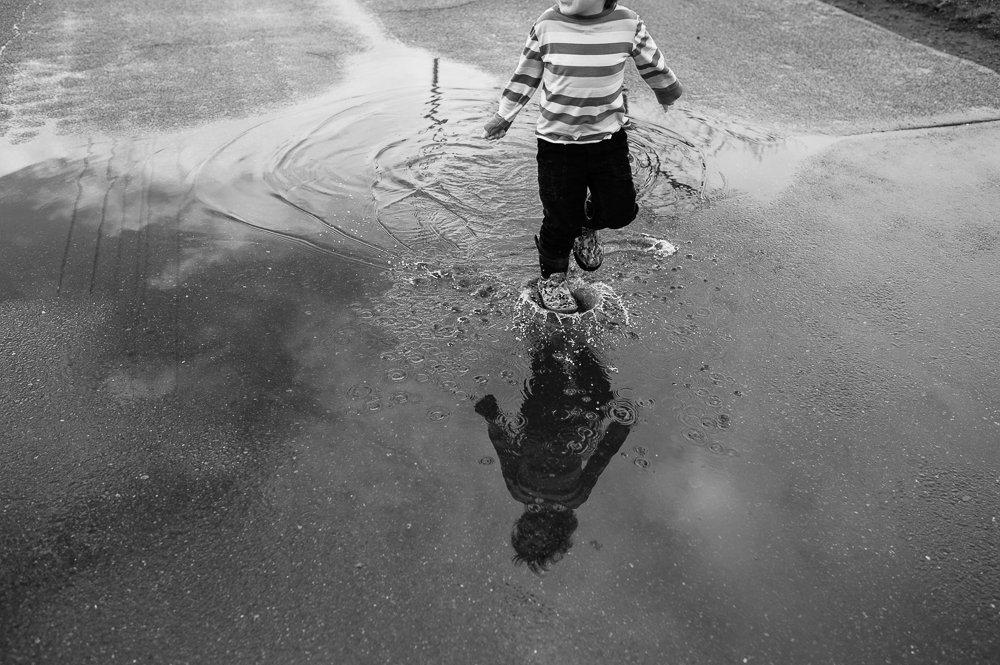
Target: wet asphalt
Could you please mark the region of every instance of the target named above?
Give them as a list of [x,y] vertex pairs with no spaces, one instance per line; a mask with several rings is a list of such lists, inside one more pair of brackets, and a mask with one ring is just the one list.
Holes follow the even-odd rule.
[[12,34],[15,24],[21,36],[11,41],[3,59],[5,110],[2,129],[26,136],[46,122],[57,121],[64,130],[139,135],[220,120],[247,117],[268,108],[297,103],[321,93],[343,78],[340,63],[345,55],[362,48],[362,41],[344,29],[335,10],[326,3],[307,0],[283,4],[228,1],[214,4],[137,2],[123,7],[95,1],[65,3],[23,2],[3,3],[0,34]]
[[[0,286],[3,368],[1,658],[6,662],[689,662],[987,662],[1000,657],[1000,581],[995,564],[1000,514],[1000,321],[992,303],[1000,283],[1000,75],[903,39],[818,2],[781,1],[700,5],[634,1],[687,88],[677,118],[659,121],[681,130],[707,115],[783,136],[826,135],[804,158],[727,162],[734,192],[672,221],[675,236],[691,242],[688,291],[712,293],[711,331],[726,346],[686,369],[696,382],[723,365],[729,444],[739,457],[711,456],[704,448],[662,449],[658,478],[632,475],[632,464],[608,468],[570,558],[541,581],[508,563],[509,502],[501,478],[476,476],[491,448],[472,407],[451,412],[442,426],[397,407],[363,420],[323,415],[355,406],[341,388],[363,386],[379,368],[386,341],[360,337],[353,317],[389,286],[385,273],[318,255],[272,254],[275,248],[207,227],[179,241],[185,208],[157,207],[187,187],[183,174],[164,179],[158,143],[117,143],[107,160],[136,156],[135,188],[156,169],[162,184],[143,200],[129,198],[130,184],[101,163],[77,182],[64,180],[51,127],[78,136],[154,136],[198,127],[209,144],[216,124],[280,112],[338,85],[348,54],[379,49],[379,34],[479,67],[503,83],[531,22],[547,3],[363,0],[369,16],[336,2],[183,4],[0,3],[4,111],[0,123],[21,152],[0,157],[7,230],[16,241]],[[64,237],[73,201],[87,198],[88,178],[120,196],[122,215],[150,222],[121,232],[124,261],[105,271]],[[198,243],[243,248],[236,263],[220,263]],[[616,359],[623,375],[642,371],[646,358],[635,352]],[[407,400],[423,395],[420,412],[438,418],[430,394],[407,382]],[[637,427],[627,446],[659,446],[657,435]],[[658,112],[634,81],[639,119]],[[342,333],[320,349],[311,340],[331,329]],[[83,143],[75,147],[80,160],[104,153]],[[199,262],[189,280],[177,268]],[[442,440],[461,452],[435,452]]]

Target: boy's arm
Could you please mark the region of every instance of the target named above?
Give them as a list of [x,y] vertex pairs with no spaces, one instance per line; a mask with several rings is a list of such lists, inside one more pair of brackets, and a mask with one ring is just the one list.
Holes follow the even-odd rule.
[[579,499],[580,504],[586,501],[597,482],[598,478],[621,448],[630,432],[630,427],[615,422],[611,422],[597,448],[584,467],[581,478],[584,490]]
[[474,407],[476,412],[486,420],[488,424],[488,431],[491,441],[499,454],[502,455],[513,450],[512,441],[500,423],[500,421],[503,415],[499,408],[496,398],[492,395],[487,395],[476,402]]
[[487,123],[484,129],[484,137],[490,139],[503,137],[515,118],[531,98],[541,81],[543,66],[537,36],[533,25],[518,64],[513,75],[502,93],[498,112]]
[[488,395],[475,403],[475,411],[488,422],[488,434],[499,459],[502,473],[509,490],[516,497],[512,488],[517,475],[517,469],[520,455],[510,436],[499,423],[502,413],[493,395]]
[[637,26],[631,54],[640,75],[653,91],[659,103],[667,110],[681,95],[683,91],[680,83],[672,71],[666,64],[663,55],[647,31],[641,19],[637,19]]

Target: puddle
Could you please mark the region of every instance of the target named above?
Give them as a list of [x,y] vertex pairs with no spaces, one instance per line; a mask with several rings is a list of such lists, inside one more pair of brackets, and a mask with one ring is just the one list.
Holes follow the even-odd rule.
[[[477,391],[469,376],[493,377],[515,387],[525,380],[526,364],[510,361],[525,326],[523,283],[535,270],[530,245],[539,221],[534,165],[533,109],[498,143],[480,139],[481,125],[497,98],[496,82],[475,70],[396,45],[355,61],[350,80],[328,96],[292,110],[249,121],[217,123],[197,131],[132,140],[98,138],[80,143],[42,131],[36,141],[5,147],[0,170],[7,195],[3,204],[8,236],[2,287],[7,298],[79,294],[146,309],[154,291],[170,310],[148,315],[179,329],[180,300],[196,296],[185,286],[207,271],[267,259],[265,276],[241,287],[274,297],[269,278],[301,255],[377,271],[388,287],[374,302],[350,311],[369,313],[357,326],[391,346],[382,359],[408,358],[419,346],[426,365],[449,394],[469,397]],[[638,347],[654,361],[636,368],[639,377],[659,381],[676,375],[677,355],[701,349],[720,377],[727,336],[712,325],[719,295],[706,286],[714,270],[709,257],[683,248],[685,221],[699,209],[732,197],[774,198],[791,180],[796,165],[830,139],[778,138],[682,112],[655,115],[639,103],[631,133],[634,176],[643,212],[637,222],[623,232],[605,234],[607,262],[600,282],[577,282],[587,318],[605,322],[597,337]],[[113,375],[105,383],[123,394],[158,395],[169,382]],[[710,447],[720,428],[695,426],[687,441]],[[696,416],[709,423],[723,405],[704,403]],[[303,307],[287,293],[288,307]]]
[[[221,569],[225,588],[241,589],[243,572],[224,562],[234,541],[258,573],[268,568],[267,552],[321,577],[328,562],[349,562],[348,577],[325,580],[366,592],[389,579],[411,580],[418,598],[433,597],[463,559],[478,579],[509,575],[511,555],[546,569],[569,594],[607,594],[607,615],[631,610],[634,595],[653,608],[662,594],[684,591],[653,553],[631,546],[657,514],[677,515],[674,559],[698,576],[703,547],[689,521],[712,517],[711,535],[725,532],[736,509],[730,470],[746,457],[731,414],[742,387],[730,368],[732,299],[716,257],[696,242],[698,211],[730,200],[772,201],[792,182],[797,167],[833,139],[775,137],[679,110],[666,117],[637,103],[631,136],[634,174],[643,213],[626,231],[606,234],[605,265],[598,276],[572,281],[584,312],[559,318],[540,310],[526,285],[536,271],[531,239],[539,224],[531,108],[500,143],[478,138],[499,93],[494,80],[469,68],[392,44],[353,62],[351,80],[325,98],[266,117],[142,139],[65,139],[42,130],[33,142],[3,146],[0,215],[7,242],[0,249],[0,311],[22,323],[34,342],[6,340],[16,419],[37,407],[31,374],[54,365],[41,419],[56,422],[86,410],[95,441],[104,427],[116,435],[105,451],[114,472],[86,465],[83,451],[60,459],[60,468],[85,468],[62,490],[59,523],[98,524],[111,541],[136,541],[139,554],[163,552],[143,517],[218,551],[200,553]],[[109,546],[89,543],[42,563],[75,576]],[[502,619],[515,628],[536,618],[521,586],[507,586],[495,596],[519,610]],[[580,589],[561,578],[566,553],[576,555],[596,581]],[[305,575],[275,602],[292,614],[316,581]],[[632,559],[651,576],[619,585],[610,568]],[[513,540],[537,543],[552,529],[563,531],[546,556],[505,539],[513,528]],[[448,633],[429,619],[406,616],[408,632]],[[109,506],[129,518],[116,521],[94,516]],[[470,610],[473,621],[493,622],[493,611]],[[222,536],[215,531],[214,514],[224,514]],[[61,538],[56,525],[38,538]],[[57,470],[38,471],[55,485]],[[356,620],[335,607],[344,626]],[[719,566],[740,566],[725,553]]]

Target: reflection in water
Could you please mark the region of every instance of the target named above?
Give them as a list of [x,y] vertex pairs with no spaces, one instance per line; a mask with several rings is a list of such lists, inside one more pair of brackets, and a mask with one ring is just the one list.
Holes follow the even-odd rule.
[[[488,390],[494,395],[478,401],[511,494],[527,506],[513,533],[518,559],[540,572],[567,552],[581,506],[635,423],[635,403],[615,396],[591,346],[560,337],[543,340],[524,359],[519,335],[535,312],[519,299],[538,213],[530,122],[518,123],[500,145],[475,138],[496,93],[493,81],[467,68],[420,54],[394,52],[362,61],[353,83],[312,104],[254,121],[219,124],[183,134],[132,139],[98,137],[83,143],[45,139],[0,149],[0,319],[12,332],[2,339],[0,409],[13,449],[29,451],[38,466],[8,464],[4,494],[28,497],[4,514],[8,565],[0,577],[0,655],[6,636],[30,644],[20,622],[39,608],[79,606],[50,600],[52,590],[91,575],[121,607],[123,594],[113,583],[129,563],[162,553],[164,574],[186,579],[166,541],[218,548],[222,558],[231,554],[234,538],[209,520],[232,515],[232,529],[273,537],[268,511],[275,508],[270,481],[311,427],[329,436],[329,445],[366,438],[382,447],[406,438],[397,424],[428,433],[457,431],[462,405]],[[623,346],[621,382],[662,401],[661,421],[683,430],[684,443],[723,455],[733,377],[722,373],[728,341],[717,325],[733,302],[716,284],[711,258],[688,246],[668,264],[648,252],[642,231],[676,240],[683,212],[734,190],[727,160],[735,156],[752,165],[781,161],[786,142],[681,113],[646,121],[637,108],[634,175],[647,216],[612,249],[603,285],[591,283],[598,306],[570,323],[576,331]],[[384,468],[369,459],[353,466],[343,488],[365,494],[364,472],[373,474],[388,506],[416,479],[453,487],[459,472],[440,464],[445,453],[409,442],[391,453],[426,458],[403,483],[386,482]],[[247,580],[227,580],[205,605],[219,612],[300,601],[319,588],[313,581],[270,586],[264,574],[243,601],[231,599]],[[280,533],[278,545],[297,559],[296,570],[337,571],[325,563],[343,538],[323,552],[322,567]],[[327,534],[367,530],[373,523],[339,512]],[[325,485],[289,482],[279,489],[297,498]],[[151,603],[135,611],[146,625],[162,623]],[[429,530],[445,524],[440,508],[421,517]],[[336,477],[333,465],[313,467],[314,479]],[[507,406],[522,383],[526,388],[519,411]],[[297,519],[292,500],[274,512]],[[395,579],[413,581],[412,568],[400,568]],[[376,539],[357,538],[360,557]]]
[[476,403],[475,410],[487,420],[489,437],[497,453],[507,488],[513,498],[525,505],[525,510],[515,523],[511,535],[515,563],[524,563],[535,573],[540,574],[563,557],[572,545],[571,537],[578,524],[574,511],[587,501],[599,477],[623,444],[635,419],[633,410],[623,400],[616,400],[605,370],[589,346],[558,333],[537,342],[531,348],[531,373],[524,386],[523,402],[517,415],[503,414],[494,395],[487,395]]

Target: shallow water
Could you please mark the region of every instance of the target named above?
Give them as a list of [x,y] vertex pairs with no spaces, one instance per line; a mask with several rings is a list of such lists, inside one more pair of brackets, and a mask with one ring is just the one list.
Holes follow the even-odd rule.
[[[810,395],[789,424],[757,422],[746,393],[767,394],[773,369],[747,370],[766,357],[745,334],[768,273],[734,267],[751,250],[746,230],[713,236],[780,197],[808,159],[836,142],[831,139],[775,137],[682,111],[663,118],[638,104],[631,140],[642,214],[630,228],[606,236],[606,265],[578,287],[589,301],[586,314],[561,318],[539,311],[525,289],[535,270],[531,239],[539,224],[530,111],[498,144],[477,137],[498,93],[494,81],[473,70],[410,50],[391,49],[380,58],[358,61],[350,83],[309,105],[263,118],[144,139],[39,140],[3,149],[0,214],[6,240],[0,252],[5,451],[3,651],[14,660],[63,661],[72,654],[180,660],[530,662],[753,662],[871,662],[918,638],[909,622],[924,620],[910,566],[893,563],[898,537],[880,516],[840,520],[860,499],[823,488],[857,451],[801,448],[782,457],[801,415],[827,398]],[[512,564],[511,528],[522,512],[543,511],[575,481],[578,523],[569,552],[542,578]],[[770,333],[800,344],[810,304],[766,294]],[[834,390],[847,417],[864,409]],[[678,246],[677,254],[657,253],[656,238]],[[395,72],[388,85],[371,72]]]

